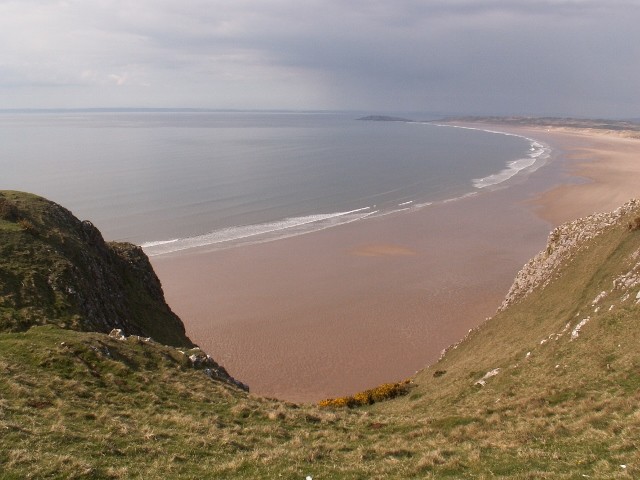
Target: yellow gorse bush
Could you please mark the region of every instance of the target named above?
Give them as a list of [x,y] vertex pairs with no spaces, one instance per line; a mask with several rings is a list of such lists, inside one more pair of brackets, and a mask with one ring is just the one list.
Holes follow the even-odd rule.
[[367,405],[397,397],[406,394],[409,388],[410,380],[396,383],[389,383],[383,384],[375,388],[363,391],[351,396],[332,398],[320,401],[318,405],[321,407],[333,407],[335,408],[350,407],[350,408]]

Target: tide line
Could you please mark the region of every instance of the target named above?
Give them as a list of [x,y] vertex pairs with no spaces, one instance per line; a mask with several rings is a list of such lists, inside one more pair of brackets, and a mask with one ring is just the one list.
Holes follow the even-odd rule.
[[550,156],[551,148],[537,140],[523,135],[507,132],[467,126],[439,124],[429,123],[434,126],[480,131],[488,133],[521,138],[526,140],[531,143],[527,157],[507,162],[506,167],[499,172],[480,178],[471,180],[475,188],[480,189],[495,186],[509,180],[520,172],[524,170],[532,172],[544,165]]
[[362,208],[348,211],[286,218],[282,220],[258,224],[229,227],[217,230],[201,235],[176,239],[147,242],[141,245],[147,255],[152,256],[167,254],[194,248],[210,246],[221,244],[229,244],[234,245],[241,241],[246,241],[250,243],[258,243],[263,241],[283,238],[319,230],[362,219],[374,214],[379,211],[371,211],[371,207]]

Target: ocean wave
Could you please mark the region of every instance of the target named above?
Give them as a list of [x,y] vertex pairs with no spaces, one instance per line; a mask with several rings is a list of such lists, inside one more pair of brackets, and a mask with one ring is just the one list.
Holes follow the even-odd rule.
[[550,156],[550,147],[536,140],[523,135],[507,132],[473,127],[454,125],[435,124],[436,126],[480,131],[489,133],[516,137],[524,139],[530,142],[530,147],[527,157],[507,162],[506,168],[496,173],[480,178],[471,180],[475,188],[480,189],[495,186],[504,182],[510,179],[522,171],[532,172],[544,165]]
[[479,189],[496,185],[510,179],[522,170],[531,166],[535,163],[535,159],[522,159],[509,162],[507,167],[499,172],[482,178],[472,180],[473,186]]
[[507,162],[506,168],[494,174],[481,178],[472,180],[473,186],[479,189],[497,185],[506,181],[513,177],[523,170],[533,171],[540,167],[549,156],[549,148],[532,139],[525,137],[521,138],[525,138],[531,142],[529,153],[526,158],[522,158],[514,161]]
[[155,247],[163,245],[165,245],[177,242],[181,239],[172,239],[170,240],[154,241],[145,243],[140,246],[143,248],[148,248]]
[[393,207],[383,207],[379,209],[374,205],[349,211],[293,217],[271,222],[250,225],[236,226],[220,229],[201,235],[189,237],[147,242],[141,245],[147,255],[156,256],[178,252],[190,249],[206,247],[210,250],[219,250],[242,245],[266,242],[318,231],[374,216],[382,216],[409,211],[413,211],[434,205],[443,204],[468,198],[479,194],[478,189],[496,186],[510,179],[524,170],[531,172],[543,165],[550,156],[550,148],[537,140],[518,134],[472,127],[445,125],[436,125],[444,127],[477,130],[489,133],[522,138],[531,143],[526,157],[507,162],[505,168],[500,171],[481,178],[473,179],[472,184],[476,190],[451,198],[433,201],[420,202],[419,200],[410,200],[398,203]]
[[379,212],[369,207],[349,211],[287,218],[282,220],[258,224],[229,227],[213,231],[206,234],[190,237],[167,240],[147,242],[141,245],[147,256],[154,256],[172,253],[194,248],[213,246],[220,249],[245,243],[260,243],[266,241],[284,238],[320,230],[362,219]]

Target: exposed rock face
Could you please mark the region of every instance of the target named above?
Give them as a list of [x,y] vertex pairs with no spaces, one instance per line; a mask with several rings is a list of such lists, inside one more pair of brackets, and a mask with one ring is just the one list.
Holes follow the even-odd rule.
[[250,387],[230,376],[226,369],[220,365],[211,357],[197,347],[196,347],[184,353],[189,360],[191,366],[195,369],[202,370],[204,374],[211,378],[220,379],[232,384],[241,389],[248,392]]
[[[210,356],[205,353],[198,347],[194,347],[186,351],[178,349],[176,349],[180,354],[184,356],[189,366],[196,370],[200,370],[209,378],[226,382],[248,392],[250,387],[230,376],[226,369],[220,365]],[[109,337],[123,342],[132,341],[140,343],[153,343],[152,338],[144,338],[136,335],[126,336],[121,329],[114,329],[109,333]],[[111,356],[107,349],[104,353],[108,356]]]
[[520,270],[498,311],[502,311],[512,304],[519,302],[536,289],[545,287],[557,273],[559,267],[568,263],[573,256],[587,245],[589,240],[601,234],[608,228],[618,223],[621,218],[634,211],[640,210],[640,201],[632,200],[612,212],[595,214],[562,225],[556,228],[550,233],[546,250],[539,253]]
[[33,325],[53,323],[66,328],[107,333],[116,327],[128,335],[140,335],[168,345],[188,347],[194,346],[185,333],[184,325],[166,304],[160,282],[141,248],[127,243],[106,243],[98,230],[88,221],[81,222],[67,210],[59,205],[37,196],[16,192],[0,192],[0,330],[23,330]]

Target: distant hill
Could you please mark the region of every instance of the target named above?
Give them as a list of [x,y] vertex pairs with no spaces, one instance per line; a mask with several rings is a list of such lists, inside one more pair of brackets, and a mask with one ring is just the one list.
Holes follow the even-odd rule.
[[359,118],[356,120],[365,121],[371,121],[392,122],[414,122],[414,120],[399,117],[380,115],[372,115]]
[[[96,478],[100,479],[229,478],[399,479],[520,478],[540,479],[609,478],[640,478],[640,348],[640,202],[631,202],[612,213],[595,215],[560,226],[551,232],[547,248],[526,264],[516,278],[499,312],[403,385],[403,396],[370,404],[385,387],[332,404],[364,405],[357,408],[318,408],[251,396],[224,377],[213,361],[198,349],[172,348],[139,337],[77,331],[112,321],[107,309],[91,325],[82,322],[87,314],[62,287],[85,293],[87,278],[103,278],[101,298],[118,302],[136,292],[146,298],[139,286],[152,279],[147,268],[130,269],[117,253],[99,253],[103,248],[93,228],[75,221],[63,208],[34,196],[4,191],[0,243],[2,251],[2,309],[6,332],[0,334],[0,478]],[[172,321],[167,315],[169,331],[176,333]]]
[[625,133],[629,136],[635,138],[640,138],[640,122],[633,120],[580,119],[572,118],[546,117],[526,117],[522,116],[506,117],[478,116],[467,116],[465,117],[448,117],[440,121],[455,123],[483,123],[503,125],[532,126],[551,128],[570,129],[614,132]]

